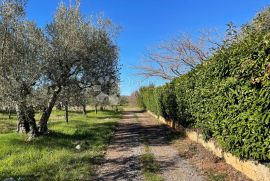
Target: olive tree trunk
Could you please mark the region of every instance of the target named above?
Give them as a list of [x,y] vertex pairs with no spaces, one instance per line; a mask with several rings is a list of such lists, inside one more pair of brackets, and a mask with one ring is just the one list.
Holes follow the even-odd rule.
[[26,113],[27,121],[29,125],[29,132],[31,136],[32,137],[36,137],[38,133],[38,131],[35,118],[35,112],[32,106],[31,106],[27,108]]
[[35,137],[36,137],[38,133],[35,117],[35,112],[32,106],[26,106],[26,104],[22,103],[17,105],[16,106],[16,110],[18,119],[17,132],[20,133],[29,133],[30,137],[30,138]]
[[100,111],[104,111],[104,107],[102,105],[100,108]]
[[65,107],[65,120],[68,125],[69,119],[69,117],[68,113],[69,115],[68,110],[68,104],[66,102]]
[[86,109],[86,105],[81,106],[83,107],[82,111],[83,109],[83,114],[86,115],[87,113]]
[[16,110],[18,121],[17,128],[17,132],[20,133],[28,133],[30,129],[30,128],[29,124],[26,119],[25,112],[26,106],[23,105],[23,104],[20,104],[16,105]]
[[11,115],[12,111],[11,113],[11,109],[12,108],[8,107],[8,118],[11,119]]
[[98,111],[98,107],[99,106],[95,105],[95,112],[97,115]]
[[42,134],[47,134],[48,132],[48,128],[47,123],[51,114],[53,108],[56,102],[58,96],[61,91],[61,87],[59,88],[53,92],[53,94],[49,102],[47,107],[43,112],[43,113],[39,122],[39,133]]

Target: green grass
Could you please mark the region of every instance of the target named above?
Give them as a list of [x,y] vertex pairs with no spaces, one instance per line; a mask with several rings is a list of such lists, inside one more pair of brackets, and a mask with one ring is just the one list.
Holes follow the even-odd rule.
[[206,172],[206,174],[208,178],[209,181],[225,181],[226,177],[226,174],[224,173],[218,173],[212,170],[210,170]]
[[[27,136],[15,133],[16,125],[16,116],[9,120],[7,115],[0,114],[0,180],[12,177],[16,179],[29,180],[88,180],[92,178],[95,173],[96,166],[103,157],[110,138],[117,123],[121,115],[109,111],[99,112],[97,116],[94,112],[90,112],[87,116],[83,116],[81,113],[71,112],[69,125],[64,122],[64,111],[54,111],[51,117],[49,124],[50,134],[46,136],[39,137],[27,143]],[[82,145],[80,150],[75,149],[76,145]],[[41,116],[38,114],[37,118]]]
[[6,114],[0,113],[0,134],[15,132],[17,123],[16,115],[13,114],[11,118],[12,119],[8,119],[8,114]]
[[140,159],[142,167],[143,174],[145,179],[145,181],[162,181],[165,180],[161,178],[159,174],[160,170],[160,166],[159,165],[155,159],[154,154],[151,153],[147,144],[147,140],[145,140],[145,153],[141,155],[141,159]]

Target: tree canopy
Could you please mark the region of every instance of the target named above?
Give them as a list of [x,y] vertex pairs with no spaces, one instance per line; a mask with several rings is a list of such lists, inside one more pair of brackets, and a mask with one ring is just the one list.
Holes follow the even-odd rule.
[[[1,44],[0,51],[0,85],[1,99],[3,102],[12,101],[16,106],[19,118],[18,131],[31,132],[33,135],[47,133],[47,123],[53,108],[62,91],[66,94],[73,91],[74,87],[83,93],[83,89],[89,89],[97,84],[96,80],[103,79],[107,76],[111,80],[102,85],[108,94],[113,90],[119,80],[118,55],[118,48],[115,42],[115,36],[117,30],[110,20],[101,16],[85,18],[80,11],[80,2],[78,1],[73,5],[66,6],[63,2],[60,4],[53,18],[52,22],[48,23],[44,28],[39,27],[33,22],[27,20],[25,16],[25,8],[26,2],[22,0],[3,0],[0,5],[0,40]],[[38,126],[35,125],[34,114],[34,109],[38,107],[42,109],[42,116]]]

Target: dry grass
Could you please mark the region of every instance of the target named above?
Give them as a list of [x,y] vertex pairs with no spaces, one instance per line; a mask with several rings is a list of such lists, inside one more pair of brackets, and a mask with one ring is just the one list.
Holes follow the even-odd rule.
[[231,165],[226,164],[224,160],[216,156],[199,144],[195,143],[187,138],[183,137],[182,138],[174,142],[174,144],[177,148],[181,157],[185,158],[194,166],[199,170],[201,170],[206,177],[207,177],[209,181],[250,181],[247,177],[243,175],[230,166]]

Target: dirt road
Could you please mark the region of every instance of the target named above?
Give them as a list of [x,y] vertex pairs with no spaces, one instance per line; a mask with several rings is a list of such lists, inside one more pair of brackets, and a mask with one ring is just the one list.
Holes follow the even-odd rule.
[[196,169],[185,159],[180,157],[176,148],[171,143],[172,139],[169,135],[166,127],[160,124],[153,118],[149,114],[134,110],[128,110],[130,111],[125,111],[122,119],[119,124],[114,136],[108,149],[103,163],[98,170],[98,176],[96,180],[103,180],[136,181],[144,180],[143,174],[141,168],[140,158],[144,151],[145,144],[146,139],[150,151],[153,155],[160,168],[159,173],[160,177],[169,181],[196,181],[205,180],[200,171]]

